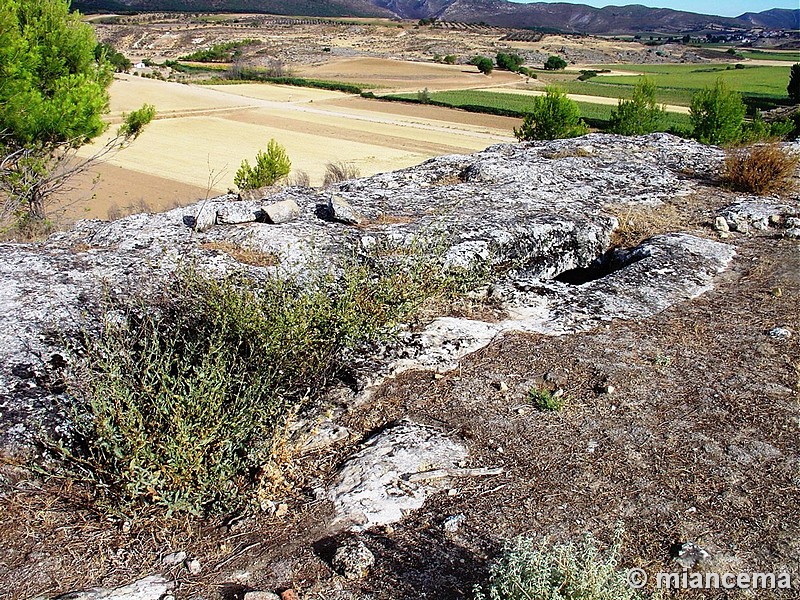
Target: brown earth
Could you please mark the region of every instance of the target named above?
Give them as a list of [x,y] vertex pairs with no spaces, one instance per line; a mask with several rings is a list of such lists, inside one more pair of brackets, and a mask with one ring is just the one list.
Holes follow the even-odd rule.
[[[641,566],[649,572],[678,570],[669,553],[674,544],[693,540],[712,553],[714,567],[722,571],[796,571],[800,554],[800,445],[798,441],[800,380],[800,255],[797,242],[759,231],[749,236],[731,234],[738,253],[731,270],[721,277],[715,290],[640,322],[616,321],[593,331],[556,337],[512,333],[462,360],[459,368],[440,377],[428,372],[409,372],[384,383],[368,403],[351,409],[342,421],[357,435],[341,447],[296,459],[299,468],[286,517],[255,516],[219,529],[219,522],[133,520],[130,533],[121,533],[121,521],[102,517],[85,508],[80,489],[28,482],[9,487],[2,498],[3,511],[0,579],[9,598],[18,599],[90,585],[127,583],[140,574],[165,571],[158,558],[169,551],[184,550],[202,560],[204,572],[195,578],[175,568],[179,597],[238,597],[245,589],[297,589],[301,598],[470,599],[472,585],[484,579],[488,562],[513,535],[548,536],[557,541],[575,540],[585,531],[608,543],[618,522],[626,527],[623,566]],[[332,477],[336,467],[361,438],[403,416],[465,437],[470,450],[470,466],[504,468],[501,476],[457,480],[397,525],[361,535],[378,558],[371,574],[362,582],[348,582],[334,575],[326,563],[333,541],[325,527],[333,512],[328,501],[314,499],[311,488]],[[678,201],[670,228],[715,236],[708,223],[711,210],[727,204],[725,192]],[[561,412],[540,413],[527,402],[528,390],[543,386],[564,388],[569,402]],[[460,514],[467,518],[455,534],[442,529],[444,518]],[[730,598],[727,592],[697,594],[686,590],[670,598]],[[788,341],[774,340],[766,334],[778,325],[796,332]],[[783,596],[768,591],[764,597],[798,598],[796,590]]]

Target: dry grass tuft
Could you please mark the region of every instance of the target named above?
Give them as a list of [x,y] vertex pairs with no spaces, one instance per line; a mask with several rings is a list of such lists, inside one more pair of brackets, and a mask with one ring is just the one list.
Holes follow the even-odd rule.
[[201,244],[201,247],[208,250],[214,250],[223,252],[229,255],[237,261],[241,263],[259,267],[270,267],[279,265],[279,259],[274,253],[264,252],[259,250],[244,248],[238,245],[227,242],[209,242]]
[[676,207],[668,204],[664,204],[656,207],[624,207],[614,213],[620,223],[612,234],[610,246],[626,248],[632,247],[657,234],[672,232],[685,227],[685,223]]
[[776,143],[770,143],[729,150],[725,159],[722,172],[722,177],[725,185],[735,191],[764,195],[776,193],[789,193],[795,186],[794,177],[800,158]]
[[350,163],[341,161],[334,163],[328,163],[326,166],[326,172],[324,178],[324,187],[336,183],[337,183],[360,177],[360,170],[354,165]]

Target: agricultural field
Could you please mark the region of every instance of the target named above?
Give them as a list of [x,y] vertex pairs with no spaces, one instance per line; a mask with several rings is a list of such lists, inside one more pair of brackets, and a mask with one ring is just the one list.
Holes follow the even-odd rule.
[[[338,92],[267,84],[193,86],[118,74],[111,88],[111,132],[124,114],[147,102],[157,106],[158,114],[137,141],[91,173],[101,175],[98,184],[89,186],[88,180],[64,199],[66,220],[84,217],[107,218],[109,210],[161,209],[193,202],[207,194],[223,193],[233,187],[233,177],[243,158],[251,159],[273,138],[286,147],[293,164],[293,173],[306,172],[315,186],[321,183],[327,163],[344,160],[356,166],[364,176],[413,165],[433,156],[451,153],[472,153],[495,143],[512,141],[518,119],[491,115],[472,115],[466,120],[461,113],[438,107],[417,107],[386,113],[383,104]],[[80,150],[86,157],[105,142],[104,138]],[[145,197],[141,190],[174,190],[174,194],[163,193]]]
[[[430,94],[430,103],[478,112],[485,112],[521,116],[529,111],[533,96],[544,95],[544,91],[532,91],[510,90],[503,92],[488,90],[458,90],[456,91],[434,92]],[[597,126],[609,120],[611,112],[618,102],[614,99],[604,97],[601,102],[586,101],[591,97],[572,97],[579,106],[582,118],[592,125]],[[688,110],[680,112],[669,112],[664,122],[664,129],[689,126]],[[418,94],[397,94],[388,96],[393,99],[412,101],[419,101]]]

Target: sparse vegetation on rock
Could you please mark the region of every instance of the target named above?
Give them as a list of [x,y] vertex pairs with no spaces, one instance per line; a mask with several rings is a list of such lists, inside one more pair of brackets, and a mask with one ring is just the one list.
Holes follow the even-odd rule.
[[342,161],[340,161],[326,164],[326,169],[324,177],[323,185],[326,186],[356,178],[360,176],[360,171],[354,164]]

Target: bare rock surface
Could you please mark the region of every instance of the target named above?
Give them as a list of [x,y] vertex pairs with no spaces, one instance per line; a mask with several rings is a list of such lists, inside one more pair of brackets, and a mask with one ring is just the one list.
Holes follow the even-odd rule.
[[138,580],[128,585],[115,588],[95,588],[88,590],[68,593],[60,596],[55,600],[161,600],[172,587],[171,583],[160,575],[153,575]]
[[[604,264],[612,233],[619,225],[612,211],[627,207],[652,206],[693,193],[718,170],[723,151],[661,133],[635,138],[594,134],[571,140],[493,146],[477,154],[442,156],[404,170],[344,182],[325,192],[289,187],[264,200],[239,201],[231,194],[159,214],[140,214],[111,222],[85,221],[38,244],[0,244],[0,449],[24,448],[39,423],[54,420],[52,399],[64,391],[53,386],[47,375],[66,361],[65,341],[78,330],[97,326],[95,315],[104,297],[120,297],[149,290],[183,266],[191,265],[207,274],[244,271],[260,277],[271,270],[301,275],[335,265],[337,259],[413,245],[441,247],[445,267],[470,266],[493,270],[509,265],[515,266],[491,291],[510,315],[500,324],[440,317],[421,331],[403,334],[403,347],[382,360],[384,373],[416,366],[445,369],[505,331],[518,330],[557,334],[590,328],[614,318],[639,319],[702,293],[713,285],[713,277],[727,267],[734,254],[732,246],[683,234],[657,237],[614,258],[616,266]],[[219,248],[239,245],[276,256],[275,268],[244,265]],[[362,223],[356,227],[327,218],[331,192],[356,211]],[[276,225],[257,215],[271,206],[291,207],[292,221]],[[556,278],[574,269],[594,269],[600,276],[571,284]],[[736,209],[749,221],[762,219],[744,205]]]
[[402,423],[388,428],[366,441],[361,450],[349,458],[340,471],[336,480],[329,490],[329,497],[335,507],[335,518],[333,527],[361,530],[398,521],[408,512],[419,508],[432,490],[438,489],[442,482],[408,481],[409,476],[425,471],[456,466],[467,457],[467,450],[463,443],[452,439],[437,429],[409,422]]

